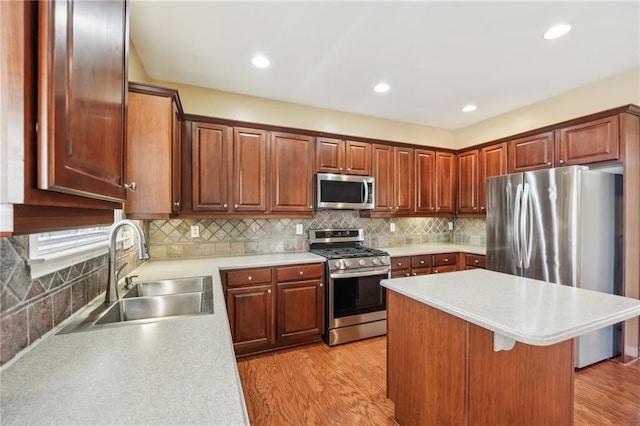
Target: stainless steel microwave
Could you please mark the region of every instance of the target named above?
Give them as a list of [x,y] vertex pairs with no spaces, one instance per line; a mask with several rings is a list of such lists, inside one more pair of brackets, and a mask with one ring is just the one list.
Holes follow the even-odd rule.
[[324,173],[318,173],[316,176],[316,209],[346,209],[353,210],[370,209],[374,208],[374,178],[367,176],[360,176],[344,175]]

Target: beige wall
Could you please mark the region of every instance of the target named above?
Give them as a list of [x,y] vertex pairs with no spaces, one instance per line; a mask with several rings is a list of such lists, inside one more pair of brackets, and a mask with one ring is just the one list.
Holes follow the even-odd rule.
[[580,87],[555,97],[544,100],[483,121],[479,123],[455,131],[455,145],[458,149],[508,136],[600,111],[628,104],[640,105],[640,67],[630,71]]
[[129,76],[130,81],[146,82],[179,90],[181,100],[186,113],[258,123],[313,130],[324,132],[456,149],[464,148],[596,112],[632,103],[640,106],[640,68],[589,84],[549,99],[523,107],[458,130],[451,130],[411,124],[267,99],[149,79],[134,46],[130,43]]

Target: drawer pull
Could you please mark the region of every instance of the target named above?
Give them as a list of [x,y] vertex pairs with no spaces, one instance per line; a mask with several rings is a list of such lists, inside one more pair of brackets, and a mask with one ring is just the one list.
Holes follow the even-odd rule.
[[407,272],[406,275],[408,278],[410,275],[410,273]]
[[399,262],[398,261],[397,266],[402,266],[402,264],[403,263]]
[[252,276],[248,276],[247,278],[250,282],[252,280]]
[[270,289],[268,289],[267,292],[269,294],[273,291]]
[[420,264],[424,264],[424,260],[422,260],[421,259]]
[[444,261],[447,262],[450,260],[447,258],[445,258]]
[[474,259],[474,263],[478,264],[479,262],[480,261],[476,259],[475,261]]
[[323,283],[321,283],[320,282],[319,287],[323,287]]
[[303,271],[300,271],[299,274],[301,277],[303,275]]

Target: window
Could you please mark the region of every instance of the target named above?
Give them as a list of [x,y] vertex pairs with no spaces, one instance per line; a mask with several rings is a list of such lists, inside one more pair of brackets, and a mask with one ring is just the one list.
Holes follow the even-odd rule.
[[[31,268],[31,278],[37,278],[104,254],[108,252],[108,239],[110,226],[83,228],[60,231],[55,231],[29,235],[29,264]],[[123,243],[126,249],[132,245],[131,232],[124,232],[121,228],[117,241]],[[122,210],[114,210],[114,223],[123,219]]]

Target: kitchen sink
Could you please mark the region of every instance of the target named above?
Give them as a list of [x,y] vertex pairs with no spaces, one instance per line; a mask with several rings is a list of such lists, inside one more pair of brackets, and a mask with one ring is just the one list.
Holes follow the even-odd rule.
[[118,301],[107,303],[100,301],[97,307],[78,317],[57,334],[63,334],[129,325],[149,323],[197,315],[213,314],[212,276],[203,277],[167,279],[163,280],[145,281],[137,283]]
[[137,283],[123,295],[123,299],[135,297],[141,297],[174,294],[205,291],[206,287],[211,288],[211,277],[192,277],[188,278],[169,279],[150,281],[145,281]]

